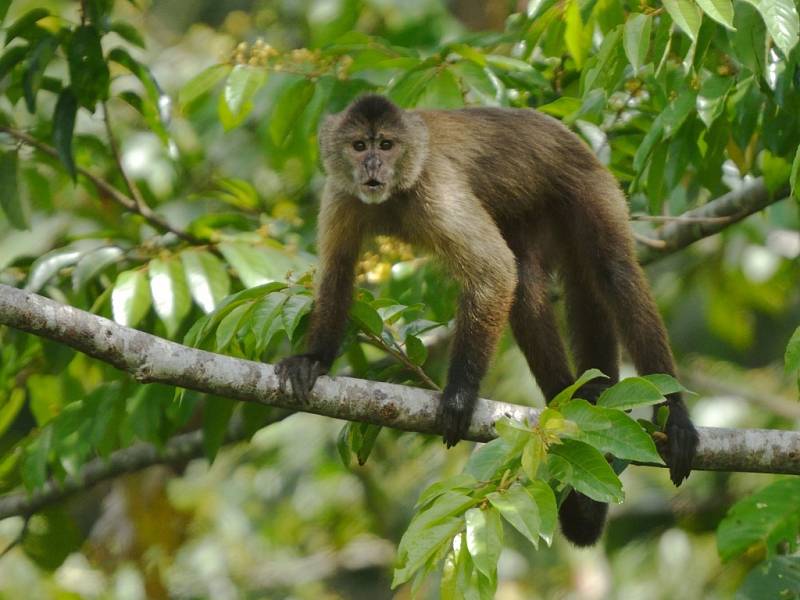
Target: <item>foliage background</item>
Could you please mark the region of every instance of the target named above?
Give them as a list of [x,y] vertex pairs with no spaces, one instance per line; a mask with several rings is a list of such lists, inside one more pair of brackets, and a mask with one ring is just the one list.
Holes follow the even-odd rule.
[[[585,139],[625,186],[634,215],[678,215],[759,176],[778,199],[787,196],[800,168],[800,62],[796,4],[782,0],[770,18],[761,2],[689,2],[533,1],[529,3],[366,0],[113,3],[33,2],[0,2],[6,47],[0,60],[0,124],[54,146],[54,157],[3,135],[1,171],[0,282],[21,286],[159,335],[270,362],[301,345],[310,301],[308,267],[313,264],[316,201],[321,181],[315,142],[316,122],[367,89],[383,90],[404,106],[456,107],[464,104],[534,106],[563,120]],[[139,385],[108,367],[47,342],[3,328],[0,333],[0,487],[5,491],[76,473],[86,461],[140,441],[161,445],[177,432],[200,427],[206,433],[205,460],[154,468],[107,483],[30,519],[23,541],[0,560],[0,591],[9,597],[87,596],[92,597],[388,597],[394,552],[424,485],[459,471],[471,451],[466,443],[446,454],[435,438],[383,430],[365,466],[342,464],[341,422],[300,414],[260,430],[250,442],[219,450],[234,404],[189,393],[177,403],[172,389]],[[655,264],[649,271],[686,385],[701,394],[690,403],[698,425],[798,428],[797,385],[782,367],[783,352],[800,318],[796,270],[800,244],[796,199],[789,199]],[[730,597],[771,546],[757,543],[732,561],[719,559],[715,529],[733,502],[772,481],[768,476],[698,472],[676,493],[661,470],[631,469],[622,474],[628,500],[615,508],[603,546],[579,552],[557,538],[552,548],[534,552],[512,531],[500,560],[498,598]],[[389,240],[379,240],[364,257],[355,321],[338,368],[366,378],[412,383],[441,382],[446,366],[446,344],[437,343],[453,314],[457,290],[434,264]],[[488,398],[538,404],[541,397],[509,335],[505,338],[481,393]],[[229,293],[288,278],[290,285],[269,287],[215,317],[204,317]],[[127,209],[75,171],[76,166],[103,178],[135,202]],[[0,538],[11,544],[24,525],[21,517],[0,521]],[[632,224],[645,240],[662,223],[642,219]],[[15,31],[12,25],[32,9],[49,10]],[[79,34],[82,5],[93,32]],[[118,150],[108,141],[104,104]],[[104,32],[98,53],[91,36]],[[245,413],[250,424],[268,416]]]

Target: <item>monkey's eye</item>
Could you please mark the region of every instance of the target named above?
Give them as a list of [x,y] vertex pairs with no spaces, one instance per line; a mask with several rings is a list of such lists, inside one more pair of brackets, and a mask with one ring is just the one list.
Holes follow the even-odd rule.
[[391,140],[385,139],[380,142],[379,146],[381,150],[388,150],[392,148],[393,147],[393,143]]
[[366,146],[365,142],[361,141],[362,140],[358,140],[354,142],[353,142],[352,146],[356,151],[361,152],[365,150]]

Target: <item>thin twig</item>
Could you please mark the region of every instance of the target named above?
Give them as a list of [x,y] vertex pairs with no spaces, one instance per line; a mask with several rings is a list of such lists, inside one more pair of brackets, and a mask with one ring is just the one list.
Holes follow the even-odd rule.
[[384,351],[389,354],[417,376],[428,388],[435,390],[441,390],[440,386],[428,376],[426,372],[418,365],[412,362],[405,353],[388,345],[378,336],[370,332],[365,332],[365,340],[372,345]]
[[[31,493],[13,493],[0,496],[0,519],[18,515],[26,517],[26,525],[6,552],[22,539],[26,531],[28,518],[35,513],[76,493],[84,491],[100,482],[118,477],[125,474],[140,471],[148,467],[159,464],[167,464],[176,465],[205,455],[204,435],[202,431],[194,431],[175,436],[165,443],[163,448],[158,448],[151,444],[141,443],[113,452],[107,457],[94,459],[83,465],[79,473],[65,477],[63,481],[49,479],[43,486]],[[243,441],[249,437],[249,431],[238,414],[228,426],[224,442],[228,444]],[[273,411],[261,426],[271,425],[290,416],[294,412],[278,409]]]
[[[100,191],[104,193],[115,202],[127,210],[140,215],[149,223],[159,230],[170,232],[182,239],[193,244],[202,244],[208,242],[173,226],[145,205],[140,207],[134,199],[127,196],[107,181],[82,167],[76,167],[77,172],[85,177]],[[53,147],[22,131],[10,127],[0,126],[0,131],[5,133],[42,152],[55,158],[59,158],[58,151]]]
[[666,243],[665,241],[647,237],[634,231],[633,235],[636,240],[640,243],[646,246],[657,249],[662,249],[666,247]]
[[662,222],[693,223],[728,223],[735,220],[736,216],[706,217],[669,216],[661,215],[634,214],[630,216],[630,220],[635,221]]
[[147,206],[136,183],[129,177],[123,166],[118,144],[111,126],[110,115],[107,104],[104,100],[102,103],[103,113],[103,119],[111,152],[119,172],[129,192],[131,197],[136,203],[140,215]]

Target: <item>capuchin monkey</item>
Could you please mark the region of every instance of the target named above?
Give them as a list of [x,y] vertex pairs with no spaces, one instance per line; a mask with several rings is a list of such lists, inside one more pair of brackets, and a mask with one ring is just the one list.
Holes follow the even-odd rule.
[[[619,380],[618,343],[626,347],[639,374],[676,373],[665,329],[635,253],[626,200],[612,175],[583,143],[559,121],[531,109],[473,108],[454,110],[403,110],[381,95],[365,95],[323,122],[319,137],[322,159],[327,176],[318,220],[319,273],[308,337],[308,353],[285,359],[276,366],[281,386],[305,402],[318,376],[326,373],[336,356],[345,332],[360,248],[366,236],[391,235],[436,255],[459,281],[461,288],[450,367],[437,418],[446,446],[453,446],[467,434],[481,382],[506,319],[547,401],[575,381],[548,297],[549,276],[555,272],[563,279],[574,363],[578,373],[596,367],[610,378],[584,385],[578,396],[594,402],[602,391]],[[698,438],[679,392],[667,396],[666,450],[672,482],[677,486],[689,475]],[[602,533],[607,506],[572,490],[558,511],[564,536],[579,546],[594,544]]]

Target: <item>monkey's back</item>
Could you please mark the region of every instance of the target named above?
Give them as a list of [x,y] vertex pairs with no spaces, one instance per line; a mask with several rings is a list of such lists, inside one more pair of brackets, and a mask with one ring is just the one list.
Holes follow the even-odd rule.
[[420,111],[428,126],[430,133],[431,156],[439,156],[460,166],[460,172],[469,174],[471,187],[478,197],[497,209],[499,204],[513,203],[517,205],[563,198],[583,188],[588,180],[611,177],[589,148],[558,120],[532,109],[488,108],[467,108],[447,111]]
[[599,245],[611,240],[632,247],[633,243],[628,221],[628,208],[623,194],[612,174],[600,163],[587,145],[558,120],[532,109],[490,108],[466,108],[457,110],[419,111],[429,129],[430,162],[425,177],[435,185],[437,180],[448,179],[448,164],[456,166],[454,172],[467,175],[469,189],[495,220],[505,235],[517,228],[537,229],[550,239],[542,243],[547,246],[563,246],[570,239],[558,241],[551,238],[596,239]]

